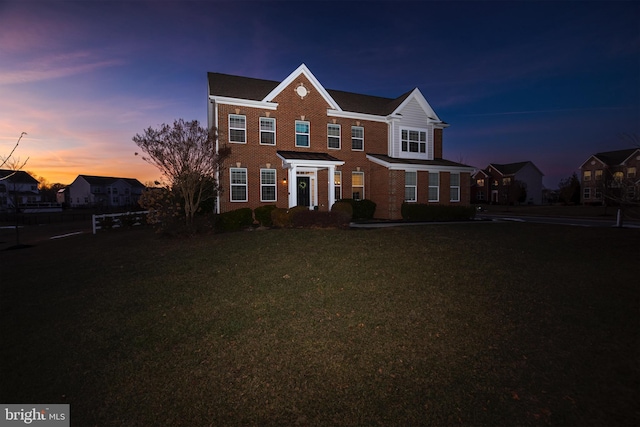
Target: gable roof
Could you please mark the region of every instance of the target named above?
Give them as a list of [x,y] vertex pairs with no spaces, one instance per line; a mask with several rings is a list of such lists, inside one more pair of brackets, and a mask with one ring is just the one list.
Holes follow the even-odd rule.
[[356,93],[330,89],[325,89],[304,64],[303,64],[281,82],[212,72],[208,72],[209,95],[213,97],[224,97],[261,102],[271,102],[275,96],[302,74],[309,80],[335,110],[374,115],[379,116],[387,116],[392,114],[413,95],[423,107],[427,106],[428,115],[433,115],[432,119],[440,121],[417,88],[411,90],[395,98],[389,98]]
[[605,152],[597,153],[593,155],[606,164],[610,166],[620,165],[625,162],[628,158],[632,156],[634,152],[639,151],[640,149],[631,148],[631,149],[620,150]]
[[520,171],[524,167],[528,164],[530,164],[537,170],[542,174],[542,172],[530,161],[523,161],[525,162],[520,162],[505,164],[500,164],[490,163],[486,170],[492,167],[502,175],[513,175]]
[[98,176],[80,175],[77,177],[82,177],[85,181],[91,185],[96,186],[105,186],[112,185],[115,181],[121,180],[126,182],[133,187],[143,187],[145,186],[136,179],[132,178],[108,177]]
[[0,169],[0,180],[5,180],[9,182],[20,183],[38,184],[40,182],[26,172],[19,170],[19,171]]

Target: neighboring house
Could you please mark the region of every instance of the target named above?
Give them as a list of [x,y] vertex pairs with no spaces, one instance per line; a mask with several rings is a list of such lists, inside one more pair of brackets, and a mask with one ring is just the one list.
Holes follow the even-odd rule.
[[582,190],[581,199],[581,204],[595,204],[629,202],[640,202],[640,180],[638,174],[638,170],[640,166],[640,148],[629,149],[597,153],[592,155],[580,166],[581,186]]
[[223,191],[218,200],[217,212],[225,212],[240,208],[253,208],[269,204],[286,208],[300,205],[326,212],[339,198],[368,199],[377,204],[375,216],[379,218],[400,219],[402,202],[468,205],[470,176],[473,167],[443,159],[443,129],[450,126],[440,119],[417,88],[393,99],[326,89],[303,63],[281,82],[208,72],[209,98],[208,119],[209,127],[218,129],[218,143],[231,147],[231,154],[219,179]]
[[39,182],[26,172],[0,169],[0,211],[11,211],[15,209],[15,203],[20,208],[25,205],[40,202],[41,198],[39,193],[38,186]]
[[491,163],[485,169],[477,171],[473,174],[471,188],[471,198],[473,203],[510,204],[521,203],[542,205],[543,187],[542,181],[543,173],[530,161],[516,163],[504,164]]
[[81,207],[103,207],[107,208],[116,207],[130,207],[137,206],[137,203],[145,187],[137,179],[127,178],[80,175],[61,193],[57,193],[62,195],[58,200],[59,203],[65,203],[70,207],[74,208]]

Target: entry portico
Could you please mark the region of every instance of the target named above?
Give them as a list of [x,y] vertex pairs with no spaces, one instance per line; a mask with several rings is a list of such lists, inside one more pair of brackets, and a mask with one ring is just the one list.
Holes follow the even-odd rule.
[[318,172],[322,170],[327,170],[327,206],[330,208],[335,202],[335,183],[334,179],[336,168],[346,163],[326,153],[305,152],[291,151],[277,151],[277,155],[282,161],[282,167],[287,170],[288,206],[289,208],[297,206],[307,206],[311,209],[320,205],[318,186],[323,184],[318,182]]

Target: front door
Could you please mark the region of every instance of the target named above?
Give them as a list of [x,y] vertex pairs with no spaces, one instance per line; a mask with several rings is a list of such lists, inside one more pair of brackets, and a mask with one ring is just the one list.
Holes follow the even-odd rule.
[[306,176],[297,176],[297,206],[303,206],[310,207],[310,178]]

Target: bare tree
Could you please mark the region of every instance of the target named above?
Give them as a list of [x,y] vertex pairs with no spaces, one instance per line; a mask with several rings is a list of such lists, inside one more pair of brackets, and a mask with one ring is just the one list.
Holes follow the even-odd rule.
[[8,179],[12,176],[18,171],[23,169],[29,159],[28,157],[24,162],[20,162],[20,159],[15,157],[14,154],[19,146],[20,143],[23,136],[27,135],[26,132],[22,132],[19,137],[17,141],[10,152],[7,156],[0,156],[0,169],[7,167],[14,172],[13,173],[0,178],[0,180],[4,180]]
[[186,122],[182,119],[174,121],[173,125],[163,124],[157,129],[149,128],[145,130],[143,134],[136,134],[132,139],[146,155],[142,159],[158,168],[166,180],[167,186],[183,200],[186,225],[190,228],[193,224],[193,219],[202,202],[217,197],[218,191],[217,172],[221,169],[222,163],[231,151],[225,147],[216,149],[216,134],[214,130],[201,127],[197,120]]

